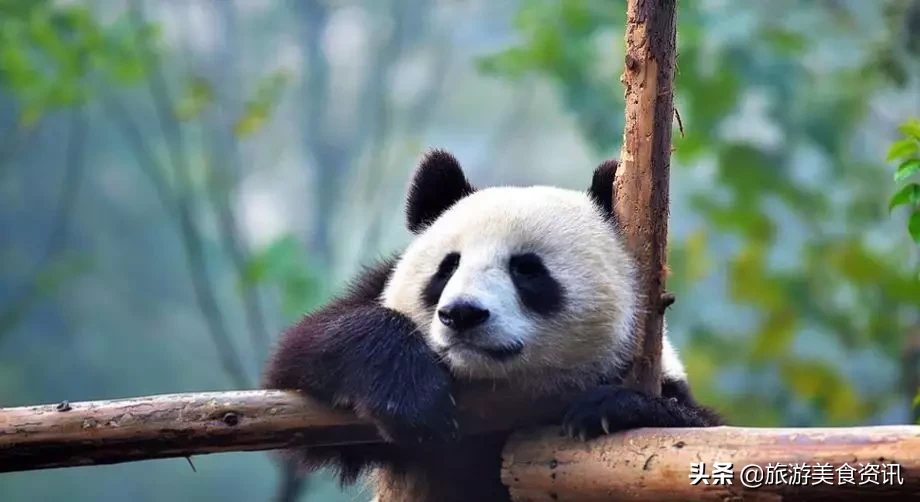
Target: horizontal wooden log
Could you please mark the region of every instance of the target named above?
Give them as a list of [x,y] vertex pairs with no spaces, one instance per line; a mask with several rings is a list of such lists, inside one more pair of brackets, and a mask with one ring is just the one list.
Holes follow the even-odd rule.
[[[556,429],[523,431],[513,435],[505,449],[502,479],[509,487],[514,501],[631,501],[842,500],[850,497],[854,500],[920,500],[920,426],[878,426],[846,428],[757,428],[723,427],[700,429],[639,429],[583,442],[560,437]],[[731,472],[731,477],[716,473],[716,462],[729,464],[717,472]]]
[[[159,458],[182,457],[220,452],[270,450],[299,445],[324,445],[381,441],[375,428],[353,414],[335,409],[293,392],[275,391],[233,391],[224,392],[175,394],[112,400],[54,404],[0,409],[0,472],[116,463]],[[492,430],[508,430],[540,423],[558,417],[564,405],[562,398],[549,398],[533,401],[523,395],[503,393],[501,388],[488,387],[471,391],[458,397],[459,421],[462,433],[474,433]]]
[[[522,429],[507,445],[502,476],[516,500],[761,500],[796,494],[804,500],[829,496],[909,497],[920,495],[920,426],[813,429],[770,429],[726,427],[707,429],[640,429],[583,443],[558,436],[558,428],[534,429],[529,426],[558,418],[567,400],[563,398],[533,401],[527,396],[492,388],[474,390],[458,396],[461,430],[467,434],[503,429]],[[114,463],[225,452],[269,450],[299,445],[321,445],[381,441],[373,426],[350,413],[336,410],[295,393],[276,391],[235,391],[165,395],[125,399],[0,409],[0,472]],[[787,478],[792,479],[792,464],[831,464],[836,474],[830,482],[812,486],[800,482],[746,489],[739,478],[743,466],[754,463],[765,474],[770,463],[785,463],[790,469]],[[732,485],[690,483],[692,462],[704,462],[704,474],[714,475],[715,462],[733,463]],[[880,471],[877,484],[859,484],[861,464],[897,465],[900,483],[884,482]],[[854,468],[855,485],[839,485],[839,467],[845,463]]]

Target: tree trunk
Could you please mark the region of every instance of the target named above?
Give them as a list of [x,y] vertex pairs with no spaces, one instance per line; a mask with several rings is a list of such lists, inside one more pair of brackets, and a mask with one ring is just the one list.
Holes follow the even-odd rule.
[[669,173],[673,111],[673,79],[676,49],[676,0],[628,0],[627,13],[625,67],[622,79],[625,86],[625,104],[626,108],[624,138],[616,181],[616,198],[614,202],[619,223],[627,238],[630,249],[637,260],[640,290],[645,300],[637,320],[636,329],[643,341],[638,348],[635,363],[625,384],[651,395],[660,395],[660,362],[663,310],[662,297],[664,293],[669,197]]

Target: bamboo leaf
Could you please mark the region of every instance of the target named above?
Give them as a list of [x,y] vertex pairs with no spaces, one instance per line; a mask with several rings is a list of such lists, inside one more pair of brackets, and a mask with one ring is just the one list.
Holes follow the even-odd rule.
[[886,159],[889,162],[911,156],[920,151],[920,144],[915,140],[911,138],[907,138],[896,141],[892,144],[888,151]]
[[889,204],[889,212],[895,208],[902,205],[914,205],[920,203],[920,184],[912,183],[903,187],[891,197]]
[[916,119],[912,119],[898,127],[899,131],[905,135],[913,138],[918,141],[920,141],[920,122]]
[[920,244],[920,209],[916,209],[911,216],[908,223],[908,228],[909,232],[915,243]]
[[901,163],[897,169],[894,178],[895,182],[899,183],[920,172],[920,158],[912,158]]
[[201,77],[195,77],[190,80],[186,94],[176,107],[176,115],[179,120],[184,121],[191,120],[200,114],[213,100],[213,91],[209,82],[205,79]]

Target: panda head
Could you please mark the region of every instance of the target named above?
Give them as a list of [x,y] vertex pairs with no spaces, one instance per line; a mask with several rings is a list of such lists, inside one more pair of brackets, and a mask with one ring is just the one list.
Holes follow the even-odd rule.
[[396,264],[381,298],[384,306],[406,314],[419,326],[420,334],[457,377],[475,379],[525,378],[536,385],[555,384],[567,379],[579,382],[587,375],[604,374],[620,366],[633,351],[632,328],[636,305],[633,262],[616,233],[611,203],[616,164],[608,161],[597,168],[589,190],[578,191],[544,186],[473,188],[455,158],[442,150],[427,154],[415,173],[406,203],[407,227],[416,235]]

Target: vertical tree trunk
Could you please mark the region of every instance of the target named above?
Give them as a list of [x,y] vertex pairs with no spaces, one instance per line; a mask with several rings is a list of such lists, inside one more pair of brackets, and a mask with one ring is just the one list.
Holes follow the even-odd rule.
[[627,13],[625,69],[622,79],[625,86],[625,131],[616,183],[616,198],[614,202],[619,221],[639,267],[639,286],[644,299],[644,307],[637,319],[636,331],[643,334],[643,341],[638,348],[632,373],[627,380],[627,385],[654,395],[660,394],[660,360],[663,311],[662,296],[664,292],[669,198],[669,174],[673,103],[673,79],[676,49],[676,0],[628,0]]

